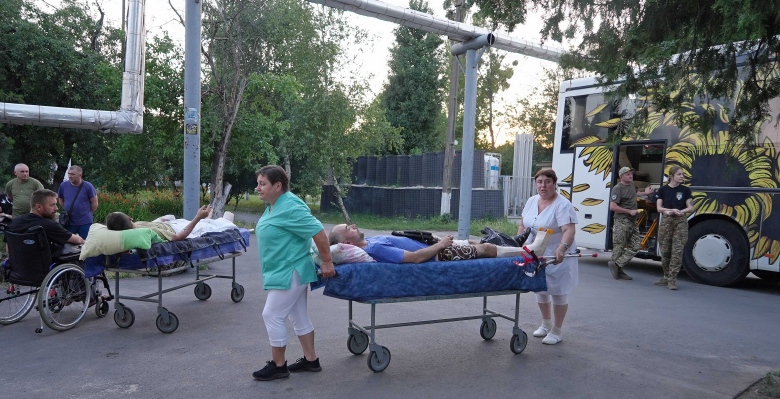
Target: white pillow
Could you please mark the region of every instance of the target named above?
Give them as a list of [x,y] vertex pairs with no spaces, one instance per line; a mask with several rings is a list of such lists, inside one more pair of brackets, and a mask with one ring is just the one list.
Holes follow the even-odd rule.
[[[377,262],[361,248],[350,244],[335,244],[330,246],[330,249],[334,265],[352,263]],[[312,244],[312,256],[313,260],[318,266],[322,264],[322,260],[320,257],[316,245]]]

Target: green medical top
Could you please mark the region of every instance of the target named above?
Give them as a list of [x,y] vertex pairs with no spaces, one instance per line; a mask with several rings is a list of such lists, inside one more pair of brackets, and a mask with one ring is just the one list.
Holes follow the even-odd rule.
[[290,192],[286,192],[277,199],[272,210],[269,205],[257,223],[255,230],[258,246],[263,278],[263,288],[286,290],[290,288],[293,271],[297,271],[303,285],[317,280],[315,267],[310,254],[311,238],[322,230],[324,226],[312,215],[308,206],[299,198]]

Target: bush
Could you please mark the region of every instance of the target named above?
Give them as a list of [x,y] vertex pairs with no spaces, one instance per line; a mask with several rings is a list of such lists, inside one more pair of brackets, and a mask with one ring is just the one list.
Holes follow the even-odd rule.
[[180,191],[167,189],[149,190],[127,195],[107,192],[104,187],[100,189],[98,195],[99,206],[94,215],[94,221],[97,223],[105,223],[105,219],[108,214],[112,212],[122,212],[137,220],[150,221],[160,216],[164,215],[171,214],[177,217],[182,217],[183,211],[183,202]]

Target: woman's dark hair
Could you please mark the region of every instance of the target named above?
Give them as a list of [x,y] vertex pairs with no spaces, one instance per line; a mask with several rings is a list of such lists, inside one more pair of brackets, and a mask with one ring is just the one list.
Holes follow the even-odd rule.
[[110,230],[129,230],[134,228],[133,222],[130,217],[122,212],[111,212],[106,217],[106,227]]
[[553,182],[557,184],[557,176],[553,169],[547,168],[538,171],[534,176],[534,180],[535,180],[540,176],[544,176],[549,178],[553,180]]
[[281,183],[283,192],[289,191],[289,179],[284,169],[277,165],[268,165],[263,167],[256,171],[256,176],[262,175],[272,184]]

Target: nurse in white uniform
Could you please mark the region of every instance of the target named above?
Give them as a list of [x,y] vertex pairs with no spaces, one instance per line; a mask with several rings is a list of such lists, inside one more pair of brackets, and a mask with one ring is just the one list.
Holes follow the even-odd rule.
[[[522,213],[518,234],[530,227],[533,234],[541,228],[550,229],[554,232],[543,255],[549,262],[545,270],[546,274],[547,291],[537,293],[537,300],[542,316],[542,325],[533,333],[533,337],[544,337],[542,343],[552,345],[562,342],[562,327],[568,308],[568,295],[578,282],[578,257],[563,258],[565,254],[573,253],[576,248],[574,240],[577,217],[572,203],[557,192],[557,176],[552,169],[542,169],[533,177],[538,194],[528,199]],[[535,237],[531,235],[527,242],[532,242]]]

